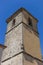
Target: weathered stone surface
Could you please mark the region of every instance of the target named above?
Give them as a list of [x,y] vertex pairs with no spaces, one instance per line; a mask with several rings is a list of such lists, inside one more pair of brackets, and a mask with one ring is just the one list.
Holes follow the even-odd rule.
[[31,55],[37,58],[41,59],[41,55],[40,48],[39,37],[36,35],[35,34],[33,30],[29,28],[25,25],[23,25],[23,38],[24,44],[23,42],[25,50],[25,51]]
[[5,44],[7,47],[8,48],[4,49],[2,57],[2,60],[4,60],[18,53],[22,51],[21,47],[22,45],[22,24],[19,25],[19,26],[15,28],[7,34],[6,35]]
[[[7,26],[7,32],[15,26],[21,22],[22,22],[22,13],[23,12],[19,13],[16,17],[9,22]],[[12,24],[14,19],[15,19],[15,25],[13,27]]]
[[29,24],[28,25],[29,21],[29,18],[31,18],[32,24],[32,28],[36,31],[38,32],[37,21],[36,19],[35,19],[29,14],[25,11],[23,11],[22,15],[23,13],[23,22],[27,24],[28,26]]
[[18,55],[2,63],[1,65],[23,65],[23,54],[22,53]]
[[1,65],[1,61],[3,49],[4,48],[0,48],[0,65]]
[[43,65],[43,62],[38,60],[31,56],[26,54],[24,54],[24,65]]

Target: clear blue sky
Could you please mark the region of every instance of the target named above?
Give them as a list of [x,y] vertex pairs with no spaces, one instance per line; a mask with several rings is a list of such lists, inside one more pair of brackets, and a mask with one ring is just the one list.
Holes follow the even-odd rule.
[[41,51],[43,55],[43,0],[0,0],[0,44],[4,44],[5,38],[6,26],[7,28],[6,20],[8,17],[21,7],[23,7],[27,9],[31,14],[32,12],[33,17],[34,16],[39,20],[38,25],[38,29],[40,36],[39,34],[40,39]]

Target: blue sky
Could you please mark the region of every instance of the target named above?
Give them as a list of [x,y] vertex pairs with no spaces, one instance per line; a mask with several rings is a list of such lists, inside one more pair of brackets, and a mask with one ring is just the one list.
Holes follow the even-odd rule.
[[43,0],[0,0],[0,44],[4,44],[5,38],[5,34],[7,26],[6,19],[11,15],[17,10],[21,7],[22,7],[26,8],[29,12],[39,20],[38,24],[38,28],[40,40],[41,50],[43,56]]

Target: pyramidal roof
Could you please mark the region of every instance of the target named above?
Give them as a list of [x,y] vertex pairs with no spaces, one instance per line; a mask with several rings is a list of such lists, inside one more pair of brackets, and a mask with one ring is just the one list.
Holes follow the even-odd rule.
[[0,43],[0,48],[6,48],[6,46],[5,46],[1,44]]
[[25,8],[21,8],[19,9],[9,17],[6,21],[8,23],[15,17],[20,13],[20,12],[25,11],[30,15],[31,15],[34,19],[38,21],[37,18],[36,18],[33,16],[32,16],[33,15],[29,13],[31,12],[28,12]]

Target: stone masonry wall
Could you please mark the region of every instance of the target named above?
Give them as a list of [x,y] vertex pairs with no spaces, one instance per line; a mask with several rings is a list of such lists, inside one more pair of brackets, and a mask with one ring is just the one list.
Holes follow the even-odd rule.
[[7,59],[7,58],[11,57],[16,54],[22,51],[21,47],[22,45],[22,24],[21,24],[15,28],[7,34],[6,33],[5,45],[6,46],[8,47],[5,49],[4,49],[2,57],[2,61]]
[[3,49],[4,48],[0,48],[0,65],[1,65],[1,61]]
[[24,54],[24,65],[43,65],[43,61],[41,59],[41,61],[35,58],[30,55],[26,54]]
[[[21,22],[22,22],[22,12],[20,13],[15,17],[13,17],[15,18],[11,20],[8,24],[7,27],[7,32],[15,26]],[[13,27],[12,24],[14,19],[16,20],[15,21],[15,25]]]
[[32,29],[28,27],[24,24],[23,25],[23,42],[25,51],[31,55],[37,58],[41,59],[41,54],[40,45],[39,38]]
[[13,57],[6,61],[0,64],[3,65],[23,65],[23,54],[22,53],[18,55],[14,57]]

